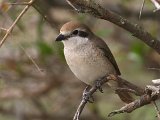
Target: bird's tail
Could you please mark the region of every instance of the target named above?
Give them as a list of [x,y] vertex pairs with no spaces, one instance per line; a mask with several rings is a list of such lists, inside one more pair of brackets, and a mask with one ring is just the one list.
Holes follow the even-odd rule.
[[131,94],[131,93],[128,92],[124,90],[121,90],[127,88],[127,86],[122,83],[120,83],[114,80],[110,80],[108,83],[109,86],[114,90],[115,90],[116,93],[122,101],[126,103],[129,103],[135,100],[133,98]]
[[116,91],[117,94],[122,101],[128,104],[129,102],[130,104],[133,100],[134,102],[134,100],[130,93],[126,92]]

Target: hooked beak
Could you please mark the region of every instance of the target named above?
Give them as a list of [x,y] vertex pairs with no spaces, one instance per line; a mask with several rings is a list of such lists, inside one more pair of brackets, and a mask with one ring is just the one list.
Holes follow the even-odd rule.
[[56,41],[61,41],[66,39],[67,38],[63,35],[61,34],[60,33],[56,39]]

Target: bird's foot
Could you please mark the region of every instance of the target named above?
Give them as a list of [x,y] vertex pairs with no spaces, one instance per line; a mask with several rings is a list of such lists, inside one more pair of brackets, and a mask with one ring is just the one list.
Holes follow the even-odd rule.
[[90,95],[89,88],[90,90],[90,86],[88,86],[84,89],[83,94],[83,100],[87,102],[93,103],[94,101],[94,99],[92,95]]
[[95,81],[95,85],[98,90],[102,93],[103,93],[103,91],[101,81],[103,78],[101,79],[99,79]]

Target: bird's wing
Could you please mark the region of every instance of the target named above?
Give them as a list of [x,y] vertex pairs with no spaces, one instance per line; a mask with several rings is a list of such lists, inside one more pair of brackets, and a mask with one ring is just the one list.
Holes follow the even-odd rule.
[[120,71],[114,57],[106,43],[100,38],[99,37],[95,37],[97,38],[93,40],[97,46],[98,47],[104,52],[104,54],[113,65],[118,75],[121,75]]

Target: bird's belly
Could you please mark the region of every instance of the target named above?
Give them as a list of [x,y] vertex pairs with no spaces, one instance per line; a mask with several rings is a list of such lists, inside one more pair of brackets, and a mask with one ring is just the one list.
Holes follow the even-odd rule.
[[115,73],[115,70],[111,63],[110,63],[108,59],[104,58],[106,57],[104,56],[93,54],[86,53],[88,54],[86,55],[82,54],[84,55],[76,54],[75,52],[72,54],[66,54],[65,52],[65,56],[67,63],[69,66],[71,70],[75,75],[77,78],[89,85],[91,85],[95,82],[94,81],[100,78],[105,76],[106,75],[111,73]]
[[70,67],[72,71],[77,77],[78,78],[82,81],[89,85],[91,85],[95,82],[94,81],[106,75],[107,73],[107,67],[103,66],[102,68],[102,66],[94,65],[90,65],[83,63],[82,63],[78,69],[77,69],[76,65],[78,64],[74,65],[72,64]]

